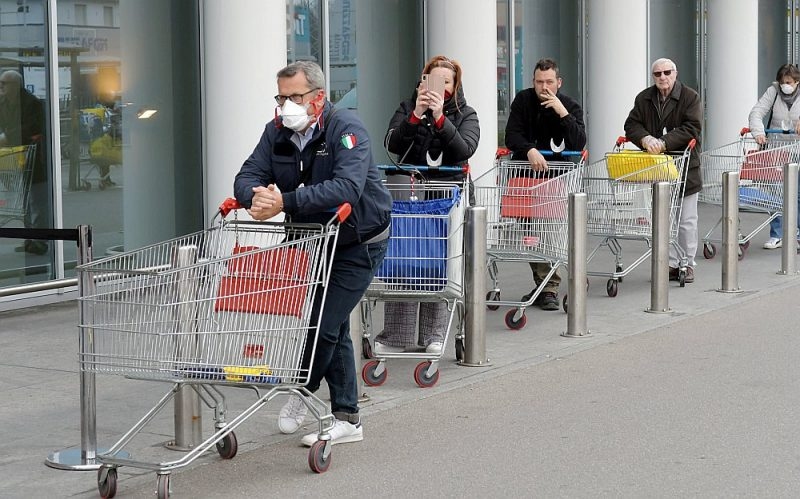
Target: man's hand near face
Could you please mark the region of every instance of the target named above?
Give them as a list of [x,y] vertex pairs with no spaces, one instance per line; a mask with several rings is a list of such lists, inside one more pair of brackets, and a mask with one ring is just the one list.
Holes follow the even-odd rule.
[[561,119],[569,114],[567,110],[563,104],[558,97],[547,88],[545,88],[543,92],[539,96],[541,101],[541,105],[547,108],[552,109]]

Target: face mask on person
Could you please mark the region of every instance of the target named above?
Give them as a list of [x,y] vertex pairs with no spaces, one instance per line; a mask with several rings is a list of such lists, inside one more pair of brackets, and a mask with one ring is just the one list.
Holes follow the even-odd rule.
[[311,120],[311,116],[307,112],[309,104],[300,105],[295,103],[289,99],[287,99],[281,108],[282,120],[283,125],[292,130],[296,131],[300,131],[306,128],[309,124]]
[[780,85],[780,88],[783,94],[789,95],[793,93],[796,89],[796,85],[788,84],[789,83],[785,83]]

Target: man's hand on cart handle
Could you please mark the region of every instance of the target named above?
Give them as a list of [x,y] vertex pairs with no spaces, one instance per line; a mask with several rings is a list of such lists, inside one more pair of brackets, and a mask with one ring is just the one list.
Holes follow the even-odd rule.
[[527,158],[531,166],[534,171],[548,171],[548,166],[547,162],[542,154],[535,148],[530,148],[527,153]]
[[642,143],[643,149],[646,149],[649,153],[654,154],[659,154],[665,151],[666,149],[665,143],[662,139],[658,139],[650,135],[649,135],[642,138]]
[[273,183],[267,187],[261,186],[253,187],[254,196],[252,197],[251,207],[247,212],[256,220],[262,221],[272,218],[282,211],[284,205],[281,192]]

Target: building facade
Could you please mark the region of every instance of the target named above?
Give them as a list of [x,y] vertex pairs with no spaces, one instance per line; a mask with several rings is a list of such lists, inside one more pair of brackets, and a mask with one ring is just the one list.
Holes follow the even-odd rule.
[[[661,56],[676,61],[680,80],[701,92],[705,108],[704,148],[712,148],[734,140],[750,109],[782,63],[800,61],[800,0],[0,0],[0,69],[20,72],[26,90],[41,100],[45,118],[39,144],[48,171],[32,187],[42,227],[70,228],[91,225],[95,259],[204,228],[222,200],[230,195],[233,176],[256,143],[266,123],[274,117],[275,73],[288,62],[307,58],[319,62],[328,76],[327,93],[337,105],[357,110],[371,133],[373,153],[379,164],[390,162],[381,140],[397,103],[411,95],[425,59],[440,53],[459,61],[464,69],[464,92],[481,119],[481,144],[471,163],[475,177],[490,167],[502,138],[509,107],[515,93],[531,85],[533,64],[542,56],[559,61],[565,91],[585,107],[590,161],[612,148],[637,92],[651,84],[650,63]],[[0,310],[74,297],[75,243],[54,242],[43,251],[30,251],[20,240],[0,239]],[[33,226],[12,209],[12,193],[0,183],[0,227]]]

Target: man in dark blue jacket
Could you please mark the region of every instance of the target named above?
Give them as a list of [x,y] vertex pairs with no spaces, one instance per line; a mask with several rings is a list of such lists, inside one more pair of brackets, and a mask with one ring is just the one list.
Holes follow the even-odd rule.
[[[337,207],[346,202],[352,205],[352,214],[341,226],[316,343],[316,348],[307,389],[314,393],[324,377],[329,387],[332,412],[336,419],[331,435],[331,444],[361,441],[363,436],[359,414],[357,384],[353,347],[350,337],[349,315],[359,302],[386,254],[390,230],[391,196],[383,184],[372,157],[369,139],[364,126],[355,114],[348,110],[335,110],[325,97],[323,72],[317,64],[309,61],[299,61],[289,65],[277,73],[278,95],[274,96],[281,109],[281,115],[267,125],[258,144],[237,175],[234,184],[235,197],[256,220],[265,220],[283,212],[294,222],[327,222]],[[303,398],[292,394],[279,414],[278,425],[283,433],[293,433],[301,426],[308,408]],[[307,367],[314,341],[310,337],[302,365]],[[312,446],[317,440],[317,432],[302,438],[303,445]],[[315,303],[312,326],[319,314],[320,303]]]

